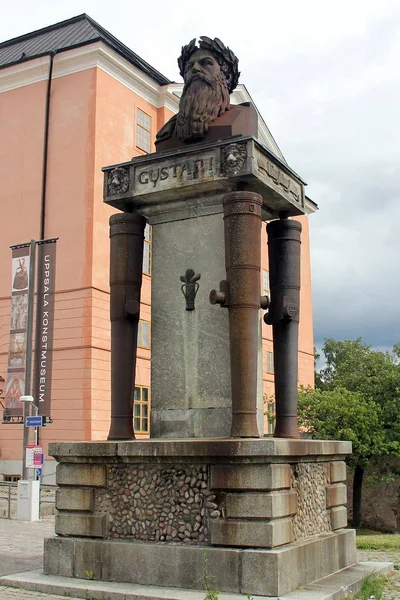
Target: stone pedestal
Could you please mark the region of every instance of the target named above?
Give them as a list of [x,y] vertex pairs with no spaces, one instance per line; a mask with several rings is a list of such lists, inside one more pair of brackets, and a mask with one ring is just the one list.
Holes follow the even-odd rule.
[[129,442],[79,443],[54,443],[49,451],[59,462],[57,470],[56,533],[60,536],[46,540],[44,568],[46,574],[81,577],[91,570],[95,579],[191,589],[204,589],[203,571],[205,562],[217,589],[227,592],[267,596],[279,596],[355,563],[356,557],[354,531],[345,529],[347,523],[344,457],[350,452],[350,443],[263,438],[259,440],[149,440]]
[[[151,438],[218,438],[230,435],[232,406],[228,312],[210,305],[209,294],[226,276],[222,198],[227,192],[241,188],[260,194],[263,198],[262,219],[266,220],[278,217],[282,210],[291,215],[304,214],[304,186],[302,181],[287,165],[282,163],[251,137],[237,137],[218,142],[190,145],[184,148],[135,158],[131,162],[105,168],[104,201],[120,210],[137,212],[145,216],[152,226],[152,317]],[[189,268],[200,277],[193,310],[187,310],[181,280]],[[262,373],[258,393],[258,429],[263,433]],[[260,351],[259,373],[262,368]]]
[[[213,203],[202,207],[200,199],[180,203],[171,215],[167,207],[157,206],[157,215],[150,209],[146,209],[146,215],[152,226],[152,355],[151,386],[152,391],[151,434],[153,438],[218,437],[228,436],[231,428],[231,391],[228,316],[227,311],[218,310],[209,303],[209,293],[225,276],[225,257],[221,194],[212,196]],[[188,268],[200,275],[194,310],[187,311],[180,278],[185,275]]]

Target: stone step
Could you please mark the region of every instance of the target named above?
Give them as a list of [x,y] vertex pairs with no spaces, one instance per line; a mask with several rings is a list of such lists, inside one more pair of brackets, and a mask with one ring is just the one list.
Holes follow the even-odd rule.
[[[204,600],[205,591],[165,588],[127,584],[104,582],[45,575],[40,571],[32,571],[0,578],[0,585],[62,596],[86,599],[91,597],[97,600]],[[375,575],[387,573],[393,569],[392,563],[361,562],[354,565],[288,594],[280,597],[255,596],[253,600],[339,600],[347,595],[355,593],[360,589],[364,578],[372,573]],[[248,594],[237,594],[221,593],[218,600],[247,600]]]

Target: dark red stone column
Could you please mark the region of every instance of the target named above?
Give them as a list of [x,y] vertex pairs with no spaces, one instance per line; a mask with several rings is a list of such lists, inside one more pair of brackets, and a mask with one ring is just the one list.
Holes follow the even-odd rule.
[[111,422],[108,440],[126,440],[135,438],[133,427],[133,394],[135,379],[137,344],[142,278],[142,269],[144,238],[144,232],[146,221],[142,216],[130,213],[118,213],[110,217],[110,308],[111,330]]

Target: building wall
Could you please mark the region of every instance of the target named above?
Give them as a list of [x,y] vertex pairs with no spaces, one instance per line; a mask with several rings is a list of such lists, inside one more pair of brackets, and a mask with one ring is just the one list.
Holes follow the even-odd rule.
[[[361,512],[362,517],[361,522],[362,526],[366,528],[399,533],[400,531],[400,476],[395,475],[388,481],[380,481],[376,483],[376,473],[365,471],[362,493]],[[354,473],[348,467],[347,476],[347,492],[348,500],[347,505],[350,524],[353,516],[352,504],[353,500],[353,481]]]
[[[45,84],[41,82],[31,86],[31,93],[28,98],[23,89],[17,89],[0,95],[0,128],[1,132],[0,157],[0,176],[1,180],[0,193],[1,218],[2,228],[1,237],[3,250],[17,241],[28,241],[39,233],[39,209],[35,198],[40,197],[41,183],[41,172],[40,168],[42,153],[45,88]],[[0,372],[5,378],[7,367],[10,322],[11,282],[11,251],[0,251]],[[5,427],[0,425],[1,452],[0,459],[11,456],[17,447],[22,447],[22,428],[18,426]]]
[[[45,222],[45,237],[59,237],[57,244],[57,258],[52,399],[52,416],[55,422],[39,432],[46,452],[49,439],[89,439],[91,432],[91,378],[90,365],[92,340],[91,313],[92,308],[91,275],[93,224],[93,184],[96,69],[91,69],[52,80]],[[1,125],[3,154],[0,169],[2,181],[9,182],[1,188],[0,199],[3,212],[7,218],[7,227],[3,230],[2,243],[4,249],[13,244],[40,238],[42,166],[46,94],[47,81],[43,81],[2,93],[0,102],[7,127]],[[1,332],[1,371],[6,374],[8,336],[10,309],[11,253],[4,250],[0,258]],[[21,456],[22,430],[21,425],[0,425],[1,449],[1,461]]]

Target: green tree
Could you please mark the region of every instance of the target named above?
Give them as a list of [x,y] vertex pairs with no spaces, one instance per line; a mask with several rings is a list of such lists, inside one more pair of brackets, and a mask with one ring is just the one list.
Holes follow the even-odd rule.
[[356,340],[342,340],[327,339],[322,350],[325,357],[325,367],[318,372],[317,383],[319,389],[300,392],[299,403],[300,422],[312,431],[313,436],[322,439],[350,440],[353,444],[353,454],[347,462],[354,471],[353,488],[353,525],[359,528],[361,521],[361,502],[364,473],[367,467],[376,466],[382,474],[384,465],[386,470],[395,470],[390,458],[400,457],[400,345],[395,346],[392,353],[379,351],[362,343],[362,338]]
[[319,354],[317,350],[314,346],[314,375],[315,387],[319,389],[323,388],[322,387],[321,374],[317,371],[318,363],[318,362],[320,358],[320,352]]

